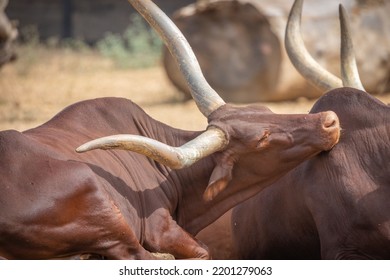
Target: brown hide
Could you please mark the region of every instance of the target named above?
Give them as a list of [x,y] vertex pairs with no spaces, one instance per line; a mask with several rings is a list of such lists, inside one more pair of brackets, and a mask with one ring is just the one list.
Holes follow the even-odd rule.
[[[24,132],[6,131],[0,133],[0,194],[0,254],[2,258],[20,259],[101,257],[111,259],[148,259],[161,257],[150,252],[167,253],[176,258],[193,258],[206,259],[210,257],[207,248],[193,236],[232,207],[253,196],[305,160],[323,151],[332,149],[339,139],[340,131],[338,118],[332,111],[315,114],[279,115],[260,105],[241,107],[226,104],[204,79],[197,61],[185,39],[162,11],[151,1],[129,1],[159,33],[174,56],[190,87],[192,96],[199,109],[208,119],[208,128],[202,132],[184,131],[172,128],[150,118],[137,106],[126,99],[104,98],[77,103],[64,110],[48,122],[36,128]],[[93,148],[107,149],[122,147],[131,151],[92,151],[85,154],[75,153],[90,151],[83,148],[95,138],[99,145]],[[102,141],[101,136],[114,135],[114,143]],[[118,140],[118,135],[130,136],[130,141]]]
[[233,245],[231,225],[231,218],[232,210],[230,210],[214,222],[199,232],[196,237],[208,247],[211,256],[213,260],[218,260],[237,259],[234,255],[233,249]]
[[364,92],[347,88],[343,88],[328,93],[314,105],[312,112],[332,109],[337,113],[343,130],[338,144],[331,152],[323,153],[300,165],[261,193],[234,209],[232,218],[234,242],[238,258],[255,259],[390,259],[390,180],[389,165],[390,151],[389,147],[390,133],[390,107],[373,98]]
[[[175,258],[209,258],[207,248],[192,236],[219,217],[231,207],[257,193],[304,160],[335,144],[338,138],[339,130],[337,117],[332,113],[323,113],[307,115],[278,115],[261,106],[236,107],[229,105],[223,106],[209,116],[209,123],[222,128],[231,139],[228,147],[199,161],[190,167],[178,170],[173,170],[137,153],[122,151],[93,151],[83,154],[76,153],[75,148],[88,140],[106,135],[127,133],[141,135],[158,140],[173,146],[180,146],[202,133],[175,129],[152,119],[137,106],[126,99],[114,98],[103,98],[76,103],[65,109],[48,122],[36,128],[24,132],[10,131],[0,131],[0,252],[0,257],[12,259],[81,258],[89,255],[112,259],[147,259],[159,257],[149,252],[171,253]],[[210,202],[203,201],[203,194],[217,166],[230,166],[232,177],[223,183],[225,188]],[[218,175],[211,181],[221,183]]]
[[[390,152],[388,145],[390,138],[390,107],[363,91],[345,86],[346,84],[361,87],[354,62],[353,51],[344,9],[340,6],[340,20],[342,28],[341,63],[343,87],[331,90],[318,100],[312,109],[311,113],[327,110],[333,110],[339,115],[342,131],[339,144],[331,151],[321,153],[298,166],[268,188],[233,209],[231,223],[214,223],[204,232],[213,232],[212,227],[219,226],[218,231],[225,230],[233,234],[233,253],[229,252],[234,258],[255,259],[390,259],[390,210],[388,202],[390,198],[389,156]],[[336,76],[336,83],[332,82],[330,73],[311,62],[308,55],[303,55],[305,50],[298,41],[300,36],[296,28],[303,1],[295,1],[287,28],[288,39],[285,44],[294,63],[303,75],[319,86],[323,82],[330,86],[339,84]],[[217,249],[220,243],[214,243],[209,247]],[[226,255],[226,251],[219,251],[219,255]],[[203,240],[214,241],[207,237]]]

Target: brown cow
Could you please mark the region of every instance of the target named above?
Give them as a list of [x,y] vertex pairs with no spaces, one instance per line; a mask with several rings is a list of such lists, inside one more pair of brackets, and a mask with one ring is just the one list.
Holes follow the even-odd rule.
[[[276,115],[263,106],[254,105],[238,107],[226,104],[205,82],[196,59],[186,41],[166,15],[151,1],[130,1],[132,5],[157,29],[175,56],[193,91],[193,97],[202,113],[208,117],[209,126],[204,132],[186,131],[173,128],[154,120],[137,106],[126,99],[104,98],[80,102],[67,108],[45,124],[22,133],[14,131],[4,131],[0,133],[0,214],[0,256],[11,259],[71,258],[88,255],[100,256],[109,259],[149,259],[157,257],[149,252],[170,253],[176,258],[210,258],[207,248],[192,236],[238,203],[254,195],[300,163],[324,150],[329,150],[337,143],[339,136],[338,117],[332,112],[303,115]],[[106,148],[116,147],[129,149],[137,153],[125,151],[95,151],[83,154],[76,153],[74,149],[82,143],[100,136],[113,134],[127,134],[95,140],[78,148],[79,152],[99,147]]]
[[[314,113],[324,110],[333,110],[339,115],[342,131],[339,144],[330,152],[322,153],[300,165],[285,176],[258,195],[235,208],[232,215],[234,247],[236,248],[237,258],[258,259],[390,259],[390,144],[390,107],[357,88],[362,89],[353,60],[351,40],[348,35],[348,30],[343,9],[340,6],[340,15],[342,35],[342,59],[351,62],[341,69],[345,77],[343,85],[348,87],[331,90],[316,102],[310,113]],[[286,45],[294,63],[307,79],[328,87],[339,87],[340,81],[319,67],[308,55],[302,44],[299,28],[299,22],[303,1],[297,0],[292,9],[286,35],[287,39]],[[346,74],[349,70],[353,75]]]

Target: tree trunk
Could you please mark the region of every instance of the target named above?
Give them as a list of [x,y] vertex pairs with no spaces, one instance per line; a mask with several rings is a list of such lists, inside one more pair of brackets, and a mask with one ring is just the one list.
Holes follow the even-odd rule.
[[[190,43],[198,59],[205,77],[213,88],[228,102],[244,103],[249,102],[291,100],[299,97],[316,98],[322,94],[304,80],[291,64],[284,49],[284,35],[288,14],[293,2],[292,0],[221,0],[219,1],[200,1],[177,11],[173,16],[174,21]],[[302,21],[302,32],[308,50],[319,63],[333,73],[339,75],[339,63],[340,37],[338,15],[338,2],[343,3],[349,13],[356,55],[362,81],[367,91],[371,93],[382,93],[389,90],[390,56],[390,3],[379,0],[331,0],[327,1],[305,0]],[[164,66],[168,77],[179,90],[189,97],[188,89],[169,52],[164,50]]]

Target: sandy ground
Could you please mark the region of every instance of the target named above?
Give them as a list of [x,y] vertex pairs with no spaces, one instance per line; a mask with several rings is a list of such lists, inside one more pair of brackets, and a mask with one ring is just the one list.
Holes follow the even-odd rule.
[[[26,50],[21,53],[19,60],[0,69],[0,130],[10,129],[23,130],[34,127],[48,120],[65,107],[80,100],[108,96],[126,97],[137,103],[147,112],[155,118],[172,126],[184,129],[195,130],[204,129],[207,123],[192,100],[183,102],[181,93],[176,90],[168,80],[162,67],[158,66],[153,68],[132,70],[115,68],[110,61],[90,52],[84,53],[77,53],[64,50],[53,50],[41,49],[36,51]],[[277,113],[307,113],[315,100],[307,100],[303,98],[293,102],[263,103]],[[390,103],[390,94],[379,97],[386,102]]]

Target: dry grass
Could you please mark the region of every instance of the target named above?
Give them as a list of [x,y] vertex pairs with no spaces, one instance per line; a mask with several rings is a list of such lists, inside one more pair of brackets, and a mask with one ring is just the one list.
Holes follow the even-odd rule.
[[46,50],[44,54],[38,54],[41,58],[35,62],[31,62],[21,59],[15,63],[7,65],[0,70],[0,130],[12,128],[20,130],[33,127],[47,120],[68,105],[81,100],[106,96],[126,97],[133,100],[159,119],[174,124],[179,114],[183,115],[179,120],[188,122],[189,128],[195,128],[194,122],[199,122],[190,119],[186,112],[197,119],[201,118],[192,102],[180,103],[181,95],[169,84],[161,67],[135,70],[116,69],[109,61],[94,53],[77,53],[64,50]]
[[[110,61],[90,51],[78,53],[67,50],[39,49],[21,49],[19,60],[0,69],[0,130],[11,129],[24,130],[38,125],[46,121],[68,105],[81,100],[106,96],[126,97],[141,105],[149,114],[161,121],[180,128],[196,130],[205,128],[206,120],[198,111],[193,101],[181,102],[182,96],[170,83],[166,77],[163,68],[158,66],[153,68],[135,70],[115,68]],[[265,104],[278,113],[307,113],[313,102],[303,99],[295,102],[269,103]],[[386,102],[390,102],[390,95],[380,97]]]

